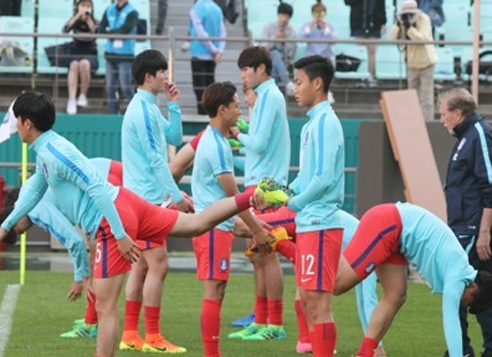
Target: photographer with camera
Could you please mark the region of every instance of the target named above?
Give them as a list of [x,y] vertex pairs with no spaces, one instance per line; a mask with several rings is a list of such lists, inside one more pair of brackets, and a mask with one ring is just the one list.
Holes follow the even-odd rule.
[[[437,58],[435,48],[433,44],[409,44],[403,46],[407,67],[407,80],[409,89],[416,89],[422,109],[425,120],[430,121],[434,120],[434,69]],[[431,41],[433,41],[431,22],[429,17],[419,9],[415,0],[405,0],[402,5],[401,11],[397,14],[397,20],[391,29],[389,35],[389,40]]]
[[[68,48],[69,49],[66,59],[61,58],[59,64],[65,64],[69,69],[67,80],[69,96],[67,104],[67,113],[72,115],[77,113],[77,106],[84,107],[88,105],[87,95],[91,79],[91,73],[94,73],[98,68],[97,48],[95,38],[86,37],[79,37],[73,39]],[[93,35],[96,31],[98,23],[93,16],[93,4],[92,0],[79,0],[77,3],[75,13],[71,19],[67,22],[63,29],[64,34],[72,31],[76,34],[89,33]],[[80,94],[77,100],[76,96],[80,81]]]

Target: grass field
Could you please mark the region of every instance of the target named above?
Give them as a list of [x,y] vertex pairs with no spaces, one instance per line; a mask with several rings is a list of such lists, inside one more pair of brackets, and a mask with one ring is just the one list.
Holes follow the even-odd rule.
[[[6,351],[5,357],[42,357],[93,356],[95,351],[95,339],[64,340],[57,336],[70,328],[74,319],[83,317],[84,306],[83,302],[69,303],[65,297],[72,277],[71,273],[39,272],[28,272],[25,286],[21,289],[16,307],[12,332]],[[440,311],[441,301],[439,295],[431,295],[426,285],[410,283],[407,302],[398,316],[384,341],[389,357],[441,357],[445,348]],[[232,275],[227,291],[222,311],[221,349],[224,357],[277,356],[296,356],[294,350],[297,339],[297,331],[293,306],[294,286],[293,276],[286,276],[284,300],[286,329],[289,335],[287,341],[271,342],[246,342],[227,340],[227,334],[235,330],[228,324],[232,319],[249,313],[253,304],[253,275]],[[166,282],[161,323],[165,337],[175,343],[188,347],[188,357],[203,357],[199,326],[199,313],[202,295],[202,286],[196,280],[194,274],[180,273],[170,273]],[[360,325],[357,316],[354,293],[351,292],[334,300],[334,309],[338,330],[337,357],[351,357],[356,351],[362,336]],[[18,273],[1,271],[0,276],[0,300],[7,284],[17,283]],[[479,332],[476,321],[471,317],[471,335],[478,353],[481,349],[479,345]],[[141,356],[141,353],[117,351],[116,356],[128,357]],[[123,314],[123,297],[120,306]]]

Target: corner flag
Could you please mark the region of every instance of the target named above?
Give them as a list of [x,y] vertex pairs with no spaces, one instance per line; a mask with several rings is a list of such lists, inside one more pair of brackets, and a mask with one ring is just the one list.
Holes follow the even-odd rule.
[[13,133],[17,132],[16,120],[15,116],[13,112],[13,108],[14,102],[12,102],[0,125],[0,143],[4,142],[4,141],[8,140]]

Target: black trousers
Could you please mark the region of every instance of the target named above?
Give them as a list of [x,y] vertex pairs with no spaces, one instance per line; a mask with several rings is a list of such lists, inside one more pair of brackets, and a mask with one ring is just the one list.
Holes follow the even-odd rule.
[[[458,240],[464,249],[468,251],[469,263],[477,270],[484,270],[492,273],[492,258],[486,261],[480,261],[476,248],[476,242],[477,236],[459,236]],[[476,318],[481,328],[483,341],[483,349],[492,350],[492,308],[490,308],[485,311],[476,315]],[[462,329],[463,348],[464,353],[471,352],[472,348],[470,339],[468,333],[467,308],[463,306],[460,306],[460,321]]]
[[215,82],[215,76],[214,78],[216,63],[212,60],[201,60],[196,58],[192,58],[191,64],[192,68],[192,74],[193,88],[196,96],[197,104],[198,114],[207,114],[204,109],[202,105],[202,96],[205,89],[208,85]]

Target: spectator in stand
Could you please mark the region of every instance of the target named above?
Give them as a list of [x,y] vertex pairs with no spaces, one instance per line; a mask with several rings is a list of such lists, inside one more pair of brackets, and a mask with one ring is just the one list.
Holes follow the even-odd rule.
[[[108,108],[108,114],[118,114],[119,108],[117,97],[118,82],[128,102],[133,98],[134,92],[132,85],[132,76],[131,69],[132,63],[135,53],[135,39],[113,39],[109,38],[107,41],[105,54],[106,62],[106,89]],[[135,35],[137,30],[138,17],[138,13],[134,6],[126,0],[118,0],[107,8],[100,23],[99,32],[106,34],[128,34]]]
[[[305,39],[326,39],[328,40],[337,38],[337,31],[333,24],[328,23],[325,19],[327,12],[326,6],[322,2],[321,0],[317,0],[315,5],[312,6],[312,12],[313,20],[303,25],[299,37]],[[330,59],[334,65],[335,62],[335,55],[332,49],[332,43],[308,43],[306,47],[304,56],[320,55]]]
[[158,16],[156,28],[155,33],[158,35],[162,35],[163,33],[165,23],[167,15],[168,1],[169,0],[158,0]]
[[[300,32],[299,37],[303,39],[316,39],[320,40],[325,39],[329,40],[337,38],[338,34],[334,25],[327,22],[325,19],[327,12],[327,8],[322,2],[322,0],[317,0],[311,9],[313,20],[303,25]],[[334,67],[336,63],[335,55],[332,49],[333,44],[329,43],[308,43],[306,47],[304,56],[306,57],[315,55],[319,55],[330,59]],[[332,93],[330,90],[328,94],[328,100],[332,105],[335,101]]]
[[[215,82],[215,71],[216,65],[222,61],[222,56],[225,49],[225,41],[215,41],[217,40],[201,41],[196,40],[191,42],[190,50],[191,54],[192,78],[194,91],[196,95],[198,114],[206,115],[207,114],[202,105],[202,94],[207,86]],[[198,0],[194,5],[190,11],[190,17],[189,30],[190,36],[197,37],[226,37],[226,32],[222,10],[213,0]]]
[[[68,84],[68,92],[67,113],[73,115],[77,113],[77,106],[86,107],[88,104],[87,95],[91,79],[91,73],[94,73],[98,68],[97,47],[95,38],[87,37],[74,38],[70,48],[70,52],[67,56],[66,64],[69,68],[67,80]],[[92,0],[79,0],[77,3],[75,14],[66,24],[63,28],[63,33],[68,33],[72,31],[76,34],[84,34],[82,33],[95,34],[98,23],[93,16],[93,4]],[[79,78],[80,80],[80,96],[76,99],[77,90],[79,86]]]
[[[271,43],[262,44],[269,49],[272,57],[273,66],[272,71],[272,76],[280,87],[284,87],[288,95],[293,95],[294,85],[290,78],[289,68],[291,68],[296,50],[296,42],[269,42]],[[277,10],[278,17],[277,21],[266,24],[262,32],[262,37],[272,39],[296,39],[297,35],[295,30],[289,23],[293,13],[293,7],[289,4],[285,3],[281,0]]]
[[[434,69],[437,58],[434,44],[410,44],[404,46],[407,69],[407,76],[408,88],[412,89],[416,89],[424,117],[426,121],[430,121],[434,120]],[[389,40],[394,40],[433,41],[431,22],[428,16],[418,8],[415,0],[405,0],[402,4],[401,10],[398,14],[396,23],[392,27],[389,34]]]
[[[351,10],[350,15],[350,20],[351,36],[352,36],[358,39],[379,39],[386,30],[386,17],[385,0],[345,0],[345,4],[350,6]],[[367,44],[368,56],[368,64],[370,75],[369,83],[372,87],[375,85],[376,61],[376,44]]]

